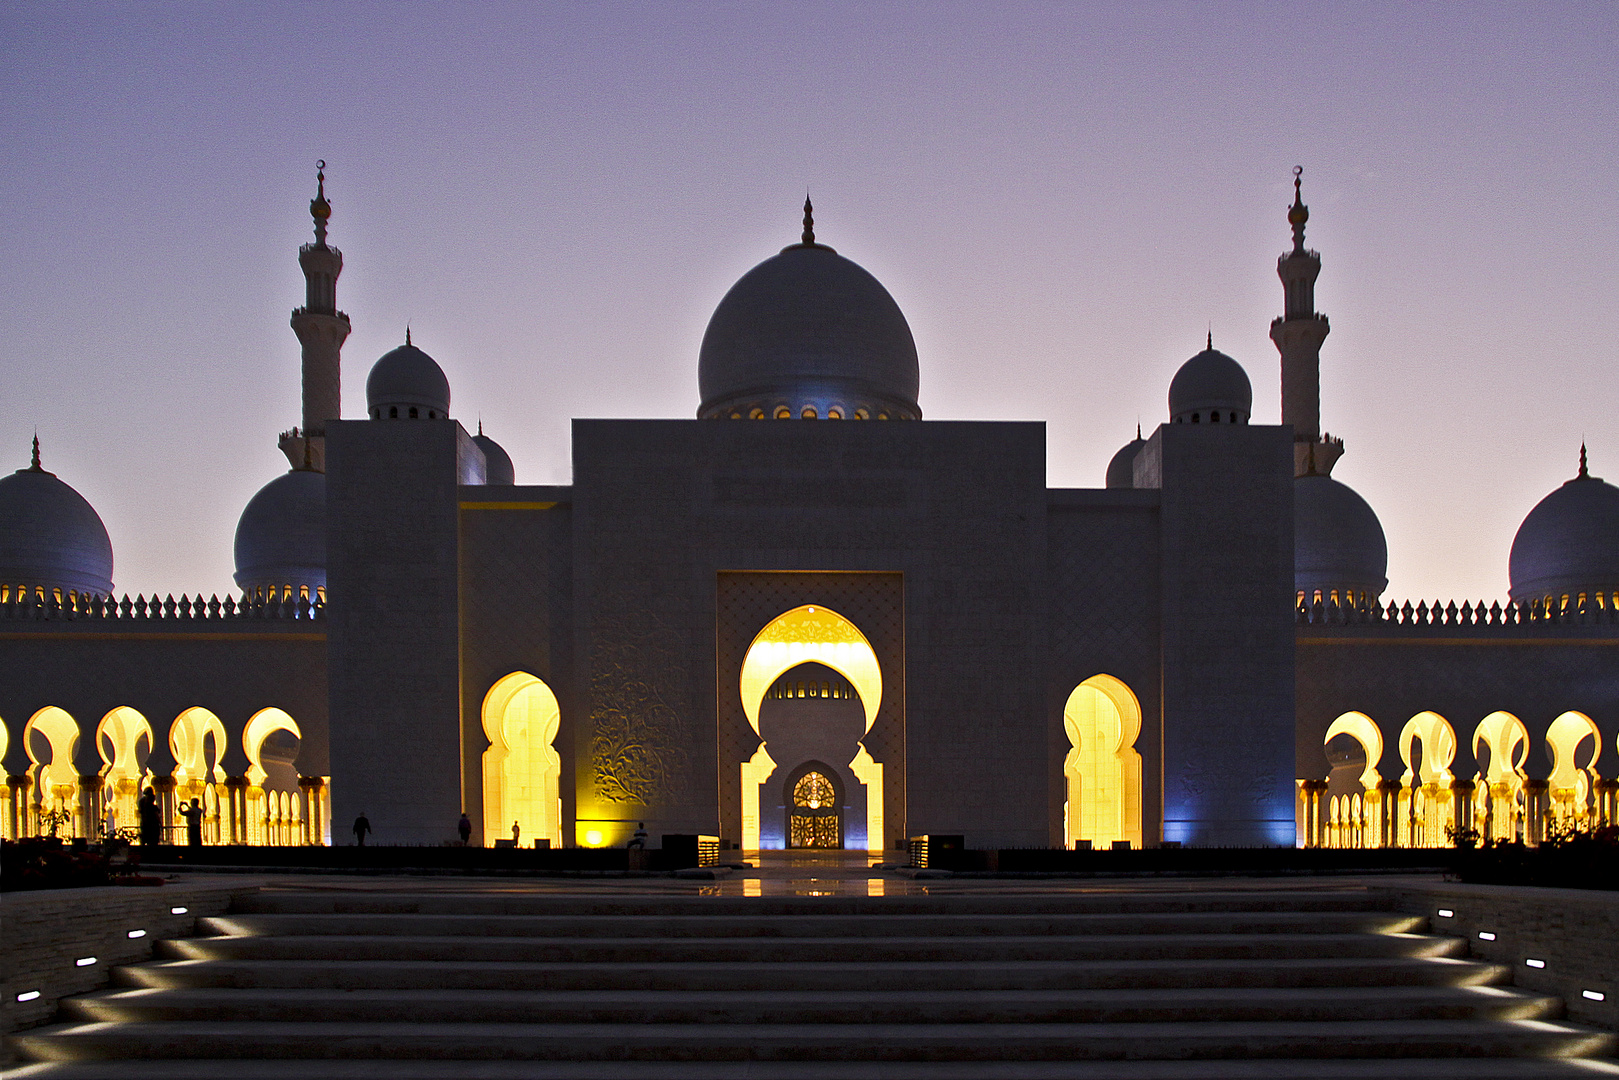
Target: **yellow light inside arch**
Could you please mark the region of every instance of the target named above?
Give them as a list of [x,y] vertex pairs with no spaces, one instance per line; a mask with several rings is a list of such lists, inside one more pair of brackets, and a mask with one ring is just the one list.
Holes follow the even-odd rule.
[[601,831],[593,829],[585,832],[585,840],[587,845],[593,847],[600,846],[603,842],[603,835]]
[[739,689],[745,714],[756,733],[759,729],[759,709],[769,687],[781,674],[803,663],[818,662],[844,675],[860,694],[868,732],[874,722],[881,702],[883,676],[871,645],[857,627],[846,618],[821,606],[806,605],[783,613],[766,625],[750,645],[742,666]]

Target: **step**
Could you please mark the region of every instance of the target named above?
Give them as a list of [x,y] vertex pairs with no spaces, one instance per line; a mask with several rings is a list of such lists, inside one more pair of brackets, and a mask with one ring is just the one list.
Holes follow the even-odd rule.
[[1240,987],[1457,986],[1501,985],[1510,981],[1511,967],[1448,957],[1300,958],[1282,959],[1182,959],[1083,961],[832,963],[528,963],[504,961],[276,960],[170,960],[114,969],[115,984],[128,987],[332,988],[575,990],[906,990],[921,986],[944,990],[968,990]]
[[14,1080],[281,1080],[1304,1080],[1588,1080],[1619,1072],[1619,1065],[1596,1071],[1586,1064],[1553,1058],[1409,1058],[1393,1060],[1284,1059],[1179,1061],[885,1062],[667,1062],[385,1061],[229,1060],[209,1059],[52,1063],[26,1066],[7,1074]]
[[483,1060],[894,1061],[1053,1060],[1158,1060],[1264,1058],[1539,1057],[1611,1055],[1619,1045],[1617,1036],[1556,1021],[1387,1020],[1383,1021],[1087,1024],[741,1024],[672,1025],[654,1024],[181,1022],[61,1024],[13,1035],[12,1044],[36,1060],[163,1058]]
[[1193,891],[1097,888],[1093,891],[1016,895],[966,895],[761,897],[668,895],[538,894],[530,892],[362,892],[337,889],[269,888],[236,899],[231,910],[236,913],[296,914],[303,913],[593,916],[598,917],[679,915],[728,916],[858,915],[877,916],[959,914],[1135,914],[1214,911],[1218,912],[1389,911],[1390,900],[1367,889],[1288,887]]
[[1432,956],[1465,955],[1466,943],[1460,939],[1401,934],[1280,934],[1218,934],[1106,935],[938,939],[929,937],[841,938],[659,939],[459,937],[449,936],[302,935],[291,937],[210,937],[158,942],[156,953],[162,959],[495,960],[541,962],[784,962],[807,961],[868,962],[1003,960],[1046,960]]
[[1427,928],[1425,917],[1386,912],[1322,911],[982,915],[978,914],[748,916],[679,915],[553,916],[548,915],[260,914],[236,914],[198,919],[200,932],[218,935],[271,936],[317,935],[549,937],[554,938],[793,938],[1131,935],[1206,933],[1419,933]]
[[123,990],[84,995],[63,1003],[63,1017],[89,1021],[150,1023],[159,1021],[381,1023],[428,1017],[443,1023],[648,1024],[898,1024],[1205,1023],[1261,1021],[1558,1019],[1563,1013],[1560,999],[1495,988],[1372,987],[1358,988],[1203,988],[1169,990],[985,991],[707,991],[327,990]]

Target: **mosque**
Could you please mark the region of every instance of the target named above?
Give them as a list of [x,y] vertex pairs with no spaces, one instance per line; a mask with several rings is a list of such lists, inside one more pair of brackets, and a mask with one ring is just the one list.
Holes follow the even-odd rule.
[[1318,371],[1329,320],[1314,307],[1321,256],[1304,246],[1308,213],[1295,175],[1291,246],[1278,259],[1284,310],[1269,329],[1282,361],[1282,424],[1254,424],[1248,375],[1210,341],[1172,379],[1165,421],[1119,450],[1096,489],[1048,488],[1044,423],[924,421],[917,351],[903,312],[876,278],[816,237],[807,199],[802,237],[744,274],[716,306],[700,348],[695,420],[575,420],[571,485],[521,485],[500,445],[456,420],[445,371],[407,337],[369,370],[365,418],[340,417],[340,359],[351,321],[336,305],[343,255],[330,244],[323,173],[311,207],[315,240],[298,250],[307,296],[291,317],[303,361],[302,421],[278,439],[290,467],[247,502],[235,536],[236,593],[224,598],[118,596],[108,535],[95,511],[41,456],[0,481],[0,755],[6,771],[5,835],[93,835],[133,824],[138,794],[154,790],[171,827],[193,798],[204,808],[209,844],[325,844],[363,810],[382,844],[451,843],[463,810],[485,844],[518,832],[525,846],[622,846],[634,832],[717,835],[728,848],[840,847],[885,853],[917,834],[960,835],[969,847],[1439,846],[1468,831],[1537,843],[1549,828],[1615,822],[1619,701],[1619,491],[1586,468],[1528,511],[1511,549],[1506,604],[1386,602],[1387,548],[1374,509],[1330,474],[1345,445],[1321,432]]

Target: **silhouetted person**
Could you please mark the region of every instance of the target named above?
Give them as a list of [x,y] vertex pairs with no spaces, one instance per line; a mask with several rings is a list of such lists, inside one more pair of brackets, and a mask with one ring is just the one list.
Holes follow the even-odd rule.
[[204,812],[198,799],[193,798],[189,804],[182,812],[186,823],[187,847],[200,847],[202,843],[202,823]]
[[372,831],[371,825],[363,811],[355,820],[352,829],[357,845],[363,847],[366,842],[366,835]]
[[469,843],[472,830],[472,825],[467,814],[463,812],[460,817],[457,828],[460,837],[461,843],[465,846]]
[[140,837],[142,845],[155,845],[161,843],[161,813],[158,800],[154,791],[148,786],[141,796],[137,803]]
[[644,826],[644,822],[638,822],[636,830],[631,841],[627,844],[627,848],[645,850],[648,836]]
[[519,822],[514,820],[511,830],[512,839],[514,847],[518,846],[521,832]]

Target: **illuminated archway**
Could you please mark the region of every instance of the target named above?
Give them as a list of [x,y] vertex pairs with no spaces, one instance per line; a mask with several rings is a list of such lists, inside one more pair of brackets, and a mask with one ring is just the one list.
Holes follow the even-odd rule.
[[297,794],[297,820],[302,815],[302,799],[294,778],[291,787],[270,785],[271,773],[264,765],[263,752],[265,741],[275,732],[284,731],[301,740],[302,732],[293,717],[281,709],[272,707],[259,710],[250,718],[243,731],[242,748],[249,760],[246,776],[249,785],[245,792],[246,804],[243,812],[246,818],[247,842],[258,844],[282,844],[290,842],[290,831],[279,815],[279,793]]
[[[30,761],[29,773],[33,781],[33,802],[40,811],[66,813],[70,822],[77,816],[77,799],[78,775],[74,762],[80,734],[77,723],[71,715],[59,707],[47,706],[34,714],[25,725],[23,733],[24,748]],[[51,831],[42,825],[40,832]]]
[[553,692],[542,680],[525,672],[514,672],[497,681],[487,693],[482,706],[482,726],[490,744],[482,756],[483,794],[483,834],[485,846],[493,846],[495,839],[510,838],[511,823],[519,823],[522,837],[548,839],[554,848],[562,845],[560,792],[561,759],[553,744],[559,730],[560,706]]
[[1412,717],[1401,730],[1399,749],[1406,770],[1402,777],[1401,805],[1397,819],[1399,834],[1406,847],[1434,847],[1446,844],[1446,828],[1452,820],[1451,769],[1457,746],[1454,730],[1445,718],[1431,711],[1425,711]]
[[193,707],[181,712],[170,727],[169,746],[174,762],[176,825],[184,824],[183,810],[195,799],[203,811],[201,830],[203,842],[210,844],[219,842],[222,823],[219,818],[219,798],[215,785],[223,783],[225,776],[219,765],[226,751],[228,736],[224,725],[217,715],[205,708]]
[[[170,751],[175,761],[174,776],[178,784],[219,782],[224,779],[217,764],[226,751],[227,733],[221,720],[207,708],[193,707],[181,712],[171,726],[169,737]],[[212,739],[213,754],[208,754],[208,742]]]
[[[776,616],[758,633],[745,654],[738,683],[744,712],[756,734],[760,733],[759,710],[770,685],[785,672],[804,663],[817,662],[845,676],[860,696],[865,716],[865,730],[868,734],[879,712],[883,690],[881,669],[869,640],[849,619],[821,605],[803,605]],[[759,789],[777,767],[762,741],[749,761],[741,763],[741,841],[743,849],[758,849],[760,840]],[[883,768],[860,742],[849,768],[866,789],[868,850],[881,851],[885,834]]]
[[1143,842],[1141,811],[1141,755],[1133,748],[1141,728],[1141,711],[1136,697],[1124,683],[1111,675],[1099,674],[1082,681],[1071,693],[1064,707],[1064,728],[1071,745],[1064,764],[1067,793],[1065,804],[1065,845],[1071,848],[1084,839],[1094,847],[1107,847],[1119,839],[1139,848]]
[[1520,719],[1509,712],[1495,711],[1483,718],[1474,730],[1473,750],[1476,761],[1485,756],[1478,751],[1482,745],[1488,752],[1488,765],[1479,771],[1475,784],[1475,827],[1483,839],[1515,839],[1520,831],[1525,774],[1523,767],[1528,756],[1529,734]]
[[1381,760],[1384,747],[1381,731],[1375,722],[1363,713],[1352,711],[1337,717],[1329,727],[1323,740],[1323,746],[1340,734],[1349,736],[1358,742],[1365,754],[1365,767],[1358,779],[1366,790],[1374,790],[1382,778],[1376,764]]
[[1376,722],[1364,713],[1352,710],[1337,717],[1328,728],[1323,739],[1324,750],[1339,736],[1352,739],[1364,755],[1363,768],[1351,778],[1344,776],[1339,763],[1334,763],[1328,773],[1326,793],[1329,800],[1321,843],[1331,847],[1360,848],[1376,842],[1381,829],[1381,802],[1377,792],[1381,777],[1378,767],[1384,750],[1384,738]]
[[[1602,744],[1599,728],[1589,716],[1576,711],[1567,711],[1556,717],[1548,727],[1546,735],[1547,745],[1552,757],[1552,769],[1548,779],[1549,793],[1554,811],[1567,824],[1586,824],[1592,813],[1591,797],[1599,777],[1594,767],[1601,754]],[[1585,767],[1578,765],[1579,747],[1590,739],[1591,751]]]
[[96,746],[104,764],[101,771],[105,785],[104,799],[111,809],[117,827],[125,828],[137,825],[141,783],[148,771],[144,769],[140,744],[144,741],[148,755],[153,745],[154,735],[150,724],[140,712],[128,706],[119,706],[110,711],[99,723],[96,733]]

